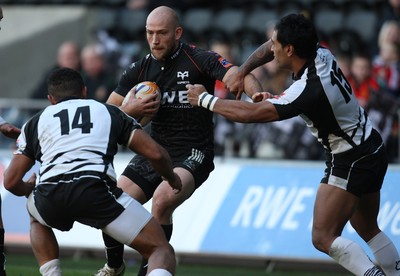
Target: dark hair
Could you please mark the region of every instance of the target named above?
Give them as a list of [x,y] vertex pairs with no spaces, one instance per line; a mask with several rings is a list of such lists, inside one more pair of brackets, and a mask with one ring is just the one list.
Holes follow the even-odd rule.
[[313,23],[302,14],[290,14],[285,16],[279,20],[275,27],[277,34],[277,39],[282,45],[284,47],[291,44],[294,48],[296,55],[302,58],[309,59],[315,56],[318,43],[318,37]]
[[65,98],[70,97],[76,97],[81,98],[84,87],[85,87],[84,82],[79,72],[75,70],[68,68],[62,68],[60,69],[56,69],[51,72],[47,80],[48,89],[48,93],[55,98],[56,101],[59,101]]

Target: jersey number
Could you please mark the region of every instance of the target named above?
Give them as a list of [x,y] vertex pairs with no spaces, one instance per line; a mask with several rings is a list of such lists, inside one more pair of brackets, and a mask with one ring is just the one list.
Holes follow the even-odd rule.
[[90,111],[89,106],[85,106],[81,107],[78,107],[76,111],[70,128],[69,116],[68,115],[68,110],[66,109],[61,110],[59,113],[53,115],[53,117],[57,117],[60,119],[61,129],[61,135],[68,135],[71,129],[77,128],[81,128],[82,133],[90,133],[90,129],[93,128],[93,124],[90,119]]
[[336,61],[333,61],[332,65],[332,69],[330,73],[331,77],[331,84],[333,85],[337,85],[347,104],[351,99],[349,95],[353,94],[352,93],[352,90],[350,85],[344,75],[342,71],[337,65]]

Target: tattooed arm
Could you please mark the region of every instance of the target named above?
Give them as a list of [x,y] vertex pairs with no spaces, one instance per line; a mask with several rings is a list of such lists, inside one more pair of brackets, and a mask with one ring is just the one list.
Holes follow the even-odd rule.
[[272,42],[273,41],[269,40],[263,44],[256,49],[238,69],[235,73],[230,75],[228,79],[226,80],[225,84],[228,89],[233,92],[237,91],[237,99],[239,99],[244,89],[244,80],[246,76],[253,70],[258,67],[270,61],[274,58],[272,50],[271,51]]

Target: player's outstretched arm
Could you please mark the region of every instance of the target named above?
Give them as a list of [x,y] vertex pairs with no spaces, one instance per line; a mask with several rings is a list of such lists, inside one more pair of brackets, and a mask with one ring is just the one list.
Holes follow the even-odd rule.
[[245,101],[240,101],[225,99],[220,99],[208,93],[203,85],[196,84],[191,86],[190,84],[185,87],[188,89],[188,100],[192,106],[204,108],[219,114],[227,118],[232,121],[247,123],[269,122],[279,120],[278,114],[273,104],[268,101],[261,101],[256,103],[252,103]]
[[36,174],[33,174],[26,182],[22,180],[25,175],[31,168],[34,164],[33,160],[22,154],[15,154],[12,159],[9,165],[4,173],[4,187],[13,194],[17,196],[29,196],[29,195],[35,186],[36,178]]
[[131,150],[143,156],[149,160],[152,164],[155,170],[161,175],[163,179],[168,181],[170,186],[178,192],[182,189],[182,185],[181,180],[178,175],[174,174],[173,168],[172,161],[167,151],[161,146],[152,139],[143,129],[137,129],[132,132],[129,147]]
[[0,132],[2,132],[5,136],[10,138],[17,139],[21,131],[19,128],[9,123],[5,122],[4,121],[1,125],[0,123]]

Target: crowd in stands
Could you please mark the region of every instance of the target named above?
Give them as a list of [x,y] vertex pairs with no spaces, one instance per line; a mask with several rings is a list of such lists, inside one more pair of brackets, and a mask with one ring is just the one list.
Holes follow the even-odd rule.
[[[145,14],[156,5],[166,4],[180,10],[186,40],[197,45],[217,52],[239,65],[251,52],[271,35],[275,20],[285,13],[292,12],[302,12],[313,18],[317,28],[321,26],[320,37],[322,46],[330,48],[338,58],[338,62],[360,103],[367,111],[372,119],[374,125],[381,133],[386,142],[391,162],[397,162],[399,149],[398,140],[398,116],[400,93],[400,0],[340,1],[250,1],[246,8],[246,15],[254,14],[248,10],[256,10],[262,15],[258,25],[258,32],[244,27],[240,30],[225,31],[212,26],[218,19],[213,17],[213,23],[195,19],[194,10],[207,17],[205,10],[212,10],[212,15],[217,16],[216,9],[209,9],[215,4],[208,0],[188,1],[168,1],[130,0],[114,14],[116,23],[96,30],[94,41],[87,45],[79,46],[74,42],[68,41],[59,46],[59,55],[54,67],[64,66],[81,70],[89,89],[89,97],[104,102],[115,87],[123,68],[146,52],[144,33],[145,16],[141,17],[138,28],[129,32],[123,29],[123,13],[132,16],[134,11],[139,21],[139,13]],[[268,143],[280,154],[280,158],[306,160],[323,160],[324,151],[299,118],[295,119],[267,124],[241,124],[231,122],[215,114],[215,138],[216,154],[223,156],[231,154],[237,157],[264,157],[260,152],[261,145]],[[264,90],[276,94],[281,94],[292,81],[289,72],[278,69],[274,61],[253,71],[262,84]],[[374,30],[367,36],[345,26],[339,26],[340,22],[329,22],[328,15],[333,15],[332,11],[341,13],[342,18],[350,18],[351,13],[374,12]],[[48,72],[44,72],[43,80],[37,84],[37,89],[31,93],[32,99],[46,98],[47,92],[42,86]],[[217,82],[215,94],[219,97],[232,97],[221,84]],[[236,0],[224,9],[232,11],[242,1]],[[320,15],[325,16],[324,26],[317,24]],[[365,22],[360,21],[357,25],[366,28]],[[306,4],[313,5],[313,9],[306,9]],[[233,25],[235,19],[225,23]],[[263,14],[264,9],[270,12]],[[249,21],[250,18],[241,19]]]

